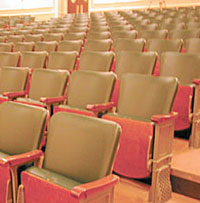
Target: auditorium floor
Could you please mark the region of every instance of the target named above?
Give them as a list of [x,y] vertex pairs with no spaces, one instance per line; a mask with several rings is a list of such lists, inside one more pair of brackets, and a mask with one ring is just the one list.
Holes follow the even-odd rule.
[[[150,187],[149,185],[139,182],[131,180],[125,179],[126,178],[121,178],[120,182],[116,187],[114,195],[114,203],[146,203],[148,199],[148,194]],[[186,196],[175,193],[173,193],[172,195],[172,199],[167,203],[199,203],[200,201],[198,200],[187,197]]]

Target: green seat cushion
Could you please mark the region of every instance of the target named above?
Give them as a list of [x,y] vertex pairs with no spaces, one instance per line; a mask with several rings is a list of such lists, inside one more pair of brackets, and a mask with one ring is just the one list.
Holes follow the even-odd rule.
[[4,153],[0,151],[0,159],[10,156],[9,154]]
[[32,173],[31,174],[39,177],[52,183],[56,184],[69,190],[71,190],[76,186],[82,184],[82,183],[76,181],[59,174],[56,173],[46,169],[40,168],[33,166],[25,170],[30,173]]

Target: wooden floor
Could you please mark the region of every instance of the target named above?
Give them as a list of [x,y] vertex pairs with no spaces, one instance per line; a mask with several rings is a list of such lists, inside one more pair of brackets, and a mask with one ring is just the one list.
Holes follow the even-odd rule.
[[[114,203],[144,203],[148,202],[148,195],[150,187],[149,185],[139,182],[131,180],[125,179],[126,178],[121,178],[120,182],[116,187],[114,197]],[[199,203],[200,201],[195,199],[190,198],[176,193],[173,193],[172,195],[172,199],[167,203]]]
[[[196,150],[192,151],[192,153],[194,152],[195,159],[193,159],[193,155],[191,154],[191,150],[189,150],[188,145],[188,140],[187,140],[176,138],[173,143],[173,153],[174,161],[172,161],[172,165],[174,168],[174,172],[176,172],[182,168],[183,168],[184,173],[188,173],[191,172],[195,174],[196,175],[191,178],[197,177],[199,172],[199,178],[200,176],[200,150]],[[137,181],[124,178],[121,178],[120,183],[116,186],[114,203],[143,203],[148,202],[148,192],[149,194],[150,185]],[[195,199],[182,195],[175,193],[172,194],[172,199],[167,202],[172,203],[199,203],[200,201],[200,200]],[[182,158],[182,153],[187,153],[187,165],[182,162],[179,160],[184,160],[184,155]],[[198,156],[198,160],[196,160],[197,158]],[[191,177],[191,175],[188,176]]]

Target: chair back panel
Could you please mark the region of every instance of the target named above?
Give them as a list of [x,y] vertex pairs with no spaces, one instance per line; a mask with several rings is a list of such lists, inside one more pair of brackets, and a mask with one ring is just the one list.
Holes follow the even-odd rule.
[[22,54],[21,63],[21,67],[27,67],[35,69],[36,68],[44,68],[46,60],[48,53],[45,51],[38,52],[40,51],[32,52],[31,50],[30,52],[26,51],[28,52],[23,52]]
[[171,77],[160,77],[148,76],[136,74],[124,74],[122,78],[120,85],[120,92],[118,106],[117,110],[119,114],[144,118],[149,119],[154,115],[159,114],[168,114],[171,110],[178,86],[178,82],[177,78]]
[[28,78],[29,70],[28,68],[6,67],[4,68],[0,68],[0,94],[2,94],[5,92],[19,92],[24,90],[26,86],[27,78]]
[[136,52],[126,51],[116,52],[116,67],[115,72],[117,75],[118,79],[121,79],[122,75],[126,73],[130,73],[145,74],[150,75],[153,73],[157,57],[157,54],[154,52]]
[[63,96],[66,87],[69,74],[69,72],[64,70],[50,70],[40,69],[36,69],[32,74],[30,85],[29,96],[29,98],[37,100],[40,100],[41,97],[54,97]]
[[65,41],[61,41],[58,46],[58,51],[78,51],[76,52],[80,53],[83,42],[82,40],[63,40]]
[[80,57],[79,70],[83,70],[100,71],[109,71],[111,70],[111,66],[113,61],[114,55],[112,52],[102,52],[88,51],[84,51],[81,55]]
[[80,108],[86,108],[87,103],[88,104],[98,104],[107,102],[110,100],[115,81],[116,77],[114,73],[108,72],[99,72],[81,71],[77,71],[72,73],[70,77],[70,81],[67,98],[67,104],[70,106]]
[[21,55],[20,52],[0,52],[0,66],[3,67],[1,66],[6,66],[17,67],[19,60]]
[[117,148],[119,139],[120,129],[119,125],[113,122],[108,121],[90,117],[86,117],[79,115],[62,112],[58,112],[51,118],[45,157],[44,168],[51,170],[73,179],[80,182],[84,183],[93,181],[103,177],[107,175],[111,172],[113,161]]
[[76,51],[72,51],[70,52],[52,52],[49,57],[49,63],[47,68],[50,69],[58,69],[73,70],[75,66],[76,62],[76,60],[78,53]]
[[160,75],[163,76],[168,76],[177,77],[179,80],[181,85],[192,84],[193,79],[198,78],[200,78],[200,54],[185,53],[167,52],[166,52],[161,55],[161,62]]
[[11,102],[5,102],[0,105],[0,129],[1,133],[0,134],[0,151],[11,155],[24,153],[39,148],[41,139],[43,132],[44,125],[47,113],[47,111],[43,108],[27,105]]

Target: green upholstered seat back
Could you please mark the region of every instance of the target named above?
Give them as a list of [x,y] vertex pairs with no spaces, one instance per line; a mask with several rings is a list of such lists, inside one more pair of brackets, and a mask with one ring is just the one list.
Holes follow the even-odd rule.
[[13,48],[14,44],[13,42],[9,42],[7,43],[4,42],[0,43],[0,52],[11,52],[12,48]]
[[10,66],[15,67],[17,66],[21,55],[20,52],[0,52],[0,67],[5,66]]
[[80,53],[82,44],[83,44],[83,41],[81,40],[65,40],[60,42],[58,47],[58,51],[78,51],[76,52]]
[[29,70],[28,68],[24,68],[10,67],[6,67],[4,68],[0,68],[0,94],[2,94],[5,92],[19,92],[24,90],[26,86],[27,78],[28,78]]
[[186,52],[191,53],[200,53],[200,39],[198,38],[192,38],[185,40],[185,46]]
[[111,47],[112,42],[111,39],[97,40],[93,40],[89,39],[91,40],[87,40],[85,45],[84,47],[84,51],[109,51]]
[[70,106],[80,108],[86,108],[87,103],[88,104],[99,104],[107,102],[110,100],[116,77],[114,73],[108,72],[103,72],[81,71],[77,71],[72,73],[70,77],[70,81],[67,98],[67,104]]
[[169,51],[180,52],[183,44],[183,41],[180,39],[173,39],[169,40],[165,39],[149,39],[151,40],[147,40],[146,47],[147,51],[156,51],[158,54],[160,58],[161,53]]
[[153,73],[156,61],[157,55],[155,52],[136,52],[126,51],[116,52],[116,67],[115,72],[117,75],[118,79],[121,79],[122,75],[126,73],[134,73],[151,75]]
[[45,65],[47,55],[48,55],[46,51],[37,51],[33,52],[31,51],[27,51],[22,53],[21,63],[21,67],[38,68],[43,68]]
[[143,38],[147,40],[148,39],[156,39],[154,38],[159,39],[166,39],[168,34],[168,31],[166,30],[140,30],[138,34],[138,38]]
[[113,161],[118,145],[120,130],[119,125],[113,122],[102,120],[97,118],[87,117],[80,115],[62,112],[54,114],[50,121],[50,125],[48,133],[48,138],[46,150],[45,155],[44,168],[48,169],[63,175],[72,179],[79,182],[89,182],[103,177],[107,175],[111,172],[112,168]]
[[113,45],[113,47],[115,52],[116,52],[124,50],[125,51],[143,51],[145,44],[145,40],[143,39],[132,39],[121,38],[114,40]]
[[160,75],[163,76],[170,76],[177,77],[182,85],[185,84],[191,84],[193,79],[198,78],[200,78],[200,54],[184,53],[168,52],[161,54],[161,62]]
[[5,102],[0,105],[0,151],[11,155],[24,153],[38,148],[40,144],[41,137],[43,133],[44,124],[46,119],[47,111],[43,108],[22,104],[11,102]]
[[56,51],[57,45],[58,47],[58,42],[56,41],[43,41],[41,42],[36,42],[36,45],[35,50],[38,51],[47,51],[49,53],[55,51]]
[[76,60],[78,53],[76,51],[72,51],[70,52],[52,52],[49,57],[49,63],[47,68],[50,69],[58,69],[73,70],[75,66],[76,62]]
[[30,85],[29,98],[37,100],[40,100],[41,97],[54,97],[63,96],[66,86],[69,74],[68,71],[62,70],[50,70],[40,69],[36,69],[32,74]]
[[110,71],[112,65],[113,57],[114,59],[114,54],[111,52],[102,52],[88,51],[84,51],[81,55],[80,57],[79,70],[83,70],[100,71]]
[[33,42],[16,42],[15,45],[14,50],[17,51],[22,51],[20,52],[25,51],[33,51],[34,45],[35,47],[35,43]]
[[119,114],[131,116],[141,117],[143,118],[150,119],[152,115],[159,114],[168,114],[171,110],[178,86],[178,82],[177,78],[171,77],[161,77],[149,76],[138,74],[128,74],[123,75],[121,80],[120,87],[120,91],[118,107],[117,109]]

